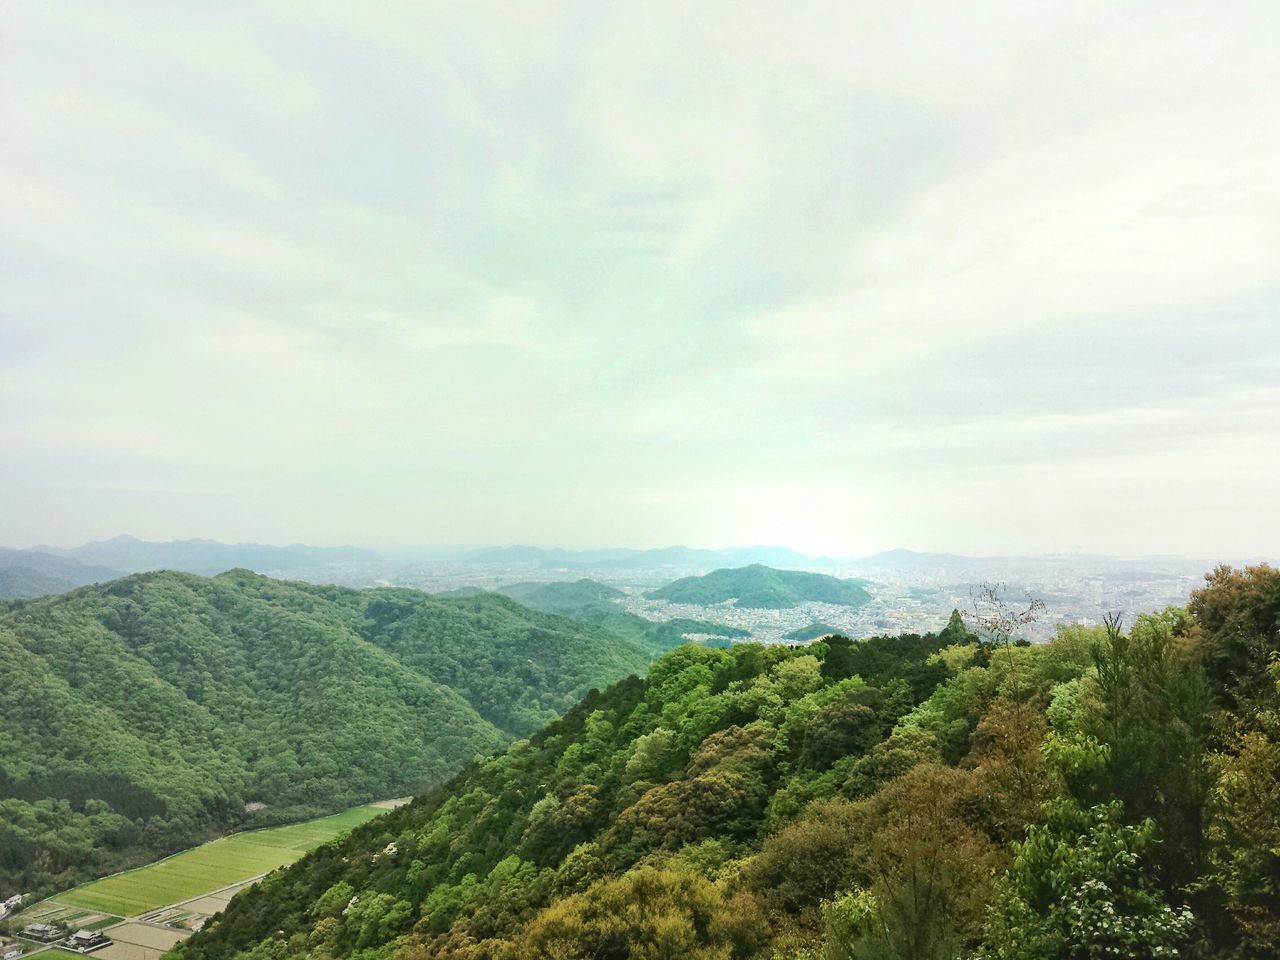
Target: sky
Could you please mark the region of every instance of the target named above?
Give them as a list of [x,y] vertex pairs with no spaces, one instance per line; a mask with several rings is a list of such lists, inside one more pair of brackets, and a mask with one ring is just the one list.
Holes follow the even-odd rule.
[[1262,2],[714,3],[184,3],[6,1],[0,16],[0,544],[69,544],[116,535],[398,547],[530,543],[571,547],[778,544],[844,556],[897,546],[974,553],[1071,551],[1235,557],[1280,554],[1280,5]]

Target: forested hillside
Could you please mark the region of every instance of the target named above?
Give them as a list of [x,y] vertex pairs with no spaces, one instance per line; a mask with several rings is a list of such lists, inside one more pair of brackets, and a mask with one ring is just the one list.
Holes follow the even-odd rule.
[[63,592],[83,585],[110,580],[123,575],[122,571],[86,564],[74,558],[54,555],[38,550],[16,550],[0,548],[0,599],[27,598]]
[[955,618],[941,636],[825,641],[804,649],[738,644],[728,651],[686,645],[664,657],[648,673],[589,696],[564,718],[389,815],[236,897],[223,915],[177,950],[184,960],[382,960],[576,960],[749,960],[1145,958],[1275,958],[1280,949],[1280,572],[1217,570],[1187,608],[1140,618],[1128,628],[1066,628],[1044,646],[979,643]]
[[626,596],[622,591],[589,579],[571,582],[531,583],[515,584],[501,588],[500,592],[534,609],[569,617],[597,626],[653,652],[666,652],[684,643],[689,635],[701,635],[728,640],[750,637],[749,631],[724,624],[687,618],[675,618],[663,621],[652,621],[622,609],[616,601]]
[[670,602],[706,605],[732,600],[741,608],[786,609],[807,602],[819,602],[847,606],[860,606],[870,600],[870,595],[858,581],[840,579],[824,574],[791,570],[777,570],[757,563],[745,567],[720,569],[703,576],[684,577],[645,595],[649,598],[666,600]]
[[840,633],[838,629],[824,623],[816,621],[808,625],[791,630],[783,635],[784,640],[800,642],[805,642]]
[[[279,582],[241,570],[210,578],[169,572],[137,575],[60,596],[0,605],[0,859],[0,890],[38,892],[189,844],[211,832],[332,811],[363,801],[407,794],[441,782],[475,757],[536,730],[574,704],[584,693],[646,667],[651,657],[634,645],[582,624],[532,611],[496,594],[448,600],[405,589],[358,590]],[[266,804],[266,809],[249,816],[245,804]]]

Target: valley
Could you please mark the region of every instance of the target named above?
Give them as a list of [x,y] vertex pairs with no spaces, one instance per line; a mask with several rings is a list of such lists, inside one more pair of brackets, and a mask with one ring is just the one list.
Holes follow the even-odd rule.
[[[29,906],[9,919],[13,944],[24,949],[22,956],[49,960],[62,955],[82,955],[62,948],[67,936],[81,929],[96,932],[111,942],[91,949],[93,956],[107,960],[157,960],[165,951],[203,926],[210,917],[222,911],[233,896],[270,872],[292,863],[311,850],[406,802],[400,799],[359,806],[339,814],[294,824],[232,834],[142,866],[72,888]],[[54,927],[65,934],[51,943],[22,937],[22,930],[31,925]]]
[[138,574],[53,597],[0,604],[0,655],[7,664],[0,705],[0,890],[40,895],[186,847],[203,837],[314,817],[382,797],[417,792],[444,781],[469,761],[539,729],[591,690],[647,667],[653,652],[587,624],[533,611],[499,595],[437,599],[413,590],[356,590],[277,581],[241,570],[209,578],[169,572]]

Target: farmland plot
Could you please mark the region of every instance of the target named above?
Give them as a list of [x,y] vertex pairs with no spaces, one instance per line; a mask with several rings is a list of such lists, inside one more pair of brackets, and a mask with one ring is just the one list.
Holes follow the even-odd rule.
[[232,835],[139,868],[89,883],[57,896],[57,903],[122,916],[136,916],[159,907],[202,896],[227,886],[251,879],[293,862],[312,849],[384,812],[371,806],[361,806],[335,815],[301,823]]

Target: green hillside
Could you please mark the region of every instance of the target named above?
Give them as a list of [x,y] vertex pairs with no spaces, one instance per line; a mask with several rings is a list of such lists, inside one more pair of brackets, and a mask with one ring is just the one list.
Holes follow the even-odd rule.
[[727,625],[699,619],[675,618],[664,621],[649,620],[621,609],[616,601],[627,595],[621,591],[587,578],[572,582],[514,584],[498,591],[534,609],[566,616],[601,628],[655,653],[666,652],[686,642],[687,635],[705,635],[716,638],[737,639],[750,637],[749,631]]
[[[540,728],[592,689],[647,667],[650,655],[617,637],[573,621],[538,613],[497,595],[448,600],[405,589],[356,590],[275,581],[243,570],[210,578],[174,573],[141,574],[60,596],[0,605],[0,804],[0,890],[41,891],[177,849],[220,831],[330,812],[365,801],[410,793],[444,780],[468,761]],[[268,805],[250,816],[244,804]]]
[[803,642],[838,634],[843,632],[822,622],[815,621],[806,626],[794,629],[784,634],[783,639],[788,641]]
[[756,564],[744,567],[721,569],[702,576],[683,578],[645,595],[649,598],[666,600],[673,603],[708,605],[733,600],[739,608],[786,609],[807,602],[820,602],[848,606],[859,606],[870,600],[870,595],[858,581],[844,580],[823,574],[802,571],[780,570]]
[[1065,628],[1047,645],[979,645],[956,618],[943,635],[821,642],[804,649],[737,644],[730,651],[685,645],[649,670],[588,697],[562,719],[396,811],[234,898],[225,913],[175,951],[182,960],[578,960],[831,960],[835,958],[1023,960],[1102,957],[1261,960],[1280,953],[1280,671],[1280,572],[1260,566],[1243,573],[1221,568],[1186,609],[1139,617],[1132,627]]
[[63,592],[80,586],[111,580],[123,575],[123,571],[83,563],[77,559],[57,555],[37,549],[19,550],[0,548],[0,599],[27,598]]
[[569,615],[604,604],[611,604],[625,596],[625,592],[593,580],[584,578],[574,582],[524,583],[514,584],[500,588],[498,592],[511,597],[529,607],[546,612]]

